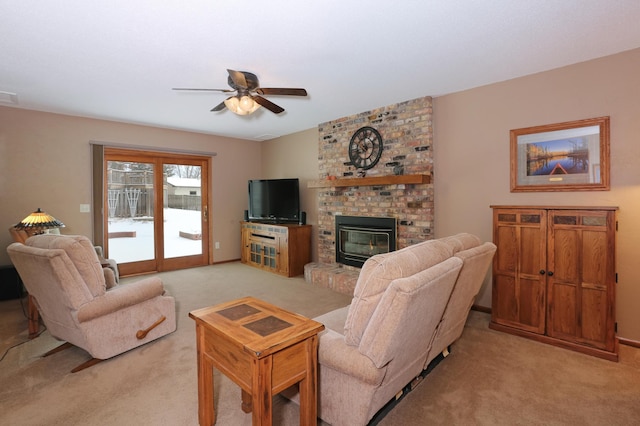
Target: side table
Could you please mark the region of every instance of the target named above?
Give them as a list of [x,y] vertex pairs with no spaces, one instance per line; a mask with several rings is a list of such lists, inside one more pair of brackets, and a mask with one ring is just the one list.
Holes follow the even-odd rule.
[[213,389],[213,367],[228,377],[241,388],[243,412],[252,412],[252,425],[272,425],[272,396],[297,383],[300,391],[300,425],[317,425],[317,363],[318,333],[324,329],[323,324],[251,297],[246,297],[229,302],[193,311],[188,314],[196,322],[199,424],[208,426],[215,424],[215,413]]
[[40,327],[39,320],[39,312],[34,300],[33,296],[28,295],[28,304],[27,310],[29,339],[32,339],[38,336]]

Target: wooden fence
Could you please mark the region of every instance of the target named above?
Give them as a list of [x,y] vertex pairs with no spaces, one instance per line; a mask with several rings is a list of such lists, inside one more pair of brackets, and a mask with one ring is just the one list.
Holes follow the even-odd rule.
[[[152,189],[130,190],[124,190],[109,190],[108,197],[108,211],[109,217],[117,217],[121,218],[136,217],[154,217],[154,193]],[[199,211],[201,210],[201,196],[187,195],[165,195],[164,207],[177,209]]]

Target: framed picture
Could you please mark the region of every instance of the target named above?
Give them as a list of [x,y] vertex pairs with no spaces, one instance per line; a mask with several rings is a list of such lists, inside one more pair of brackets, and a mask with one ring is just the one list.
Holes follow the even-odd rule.
[[562,191],[609,190],[609,117],[596,118],[511,130],[510,135],[511,170],[510,169],[511,192],[542,191]]

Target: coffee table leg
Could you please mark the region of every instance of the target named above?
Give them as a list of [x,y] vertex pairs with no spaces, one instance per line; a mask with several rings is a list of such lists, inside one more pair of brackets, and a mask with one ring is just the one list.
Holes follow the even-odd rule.
[[317,425],[317,361],[318,339],[317,335],[306,340],[306,353],[307,373],[305,379],[299,382],[300,400],[300,425],[307,426]]
[[260,425],[268,426],[272,425],[272,364],[272,356],[267,356],[261,359],[257,359],[253,360],[252,373],[252,422],[253,426]]
[[213,389],[214,389],[213,376],[213,365],[204,352],[204,327],[197,325],[196,329],[197,339],[197,351],[198,357],[197,361],[198,373],[198,406],[199,422],[200,426],[213,426],[215,423],[215,411]]
[[241,405],[242,411],[246,413],[250,413],[252,410],[252,395],[244,390],[243,388],[241,391],[242,404]]

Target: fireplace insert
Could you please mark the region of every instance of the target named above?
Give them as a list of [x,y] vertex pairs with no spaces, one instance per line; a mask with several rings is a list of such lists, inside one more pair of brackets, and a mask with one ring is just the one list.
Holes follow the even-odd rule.
[[345,216],[339,215],[335,216],[336,236],[336,262],[356,267],[361,267],[368,258],[377,254],[385,253],[396,250],[396,219],[387,217],[375,217]]

